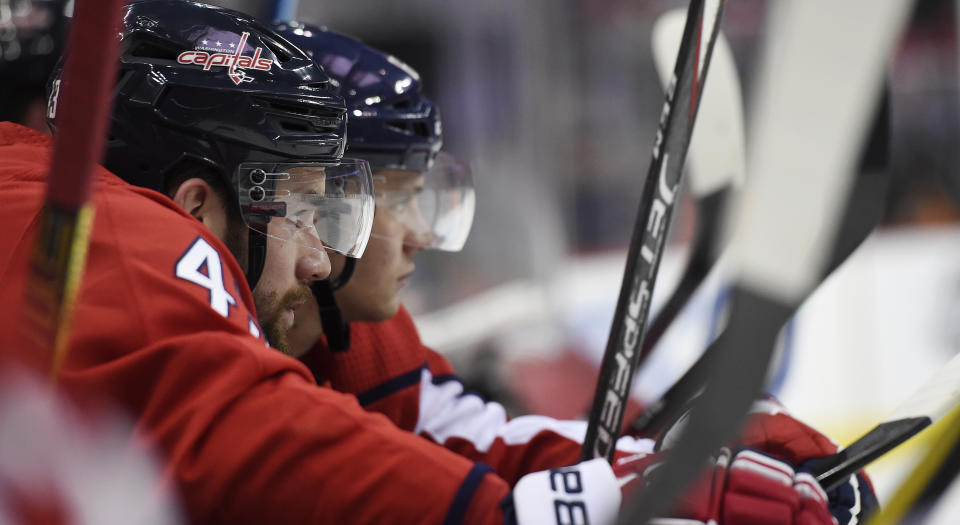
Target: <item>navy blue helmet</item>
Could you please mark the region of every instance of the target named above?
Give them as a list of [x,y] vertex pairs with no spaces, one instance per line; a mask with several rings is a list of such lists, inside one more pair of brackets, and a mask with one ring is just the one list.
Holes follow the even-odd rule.
[[[327,191],[339,191],[342,211],[317,210],[325,222],[316,226],[324,247],[358,257],[366,243],[373,206],[369,167],[353,164],[336,173],[345,148],[346,106],[328,77],[314,61],[268,26],[240,12],[183,0],[147,0],[133,2],[125,8],[121,33],[120,66],[104,165],[130,183],[163,192],[170,178],[197,164],[221,176],[251,231],[247,279],[254,288],[265,257],[265,235],[294,240],[271,232],[268,223],[316,202],[300,196],[296,203],[275,201],[279,184],[289,184],[306,173],[328,178]],[[60,77],[59,65],[51,79],[48,115],[52,129],[56,129],[56,108]]]
[[430,167],[442,145],[442,132],[439,112],[434,103],[421,93],[421,81],[416,71],[394,57],[370,47],[357,39],[330,31],[325,28],[297,22],[286,22],[275,26],[279,33],[303,50],[322,66],[345,100],[349,118],[348,155],[362,158],[369,161],[374,170],[381,168],[391,168],[422,172]]

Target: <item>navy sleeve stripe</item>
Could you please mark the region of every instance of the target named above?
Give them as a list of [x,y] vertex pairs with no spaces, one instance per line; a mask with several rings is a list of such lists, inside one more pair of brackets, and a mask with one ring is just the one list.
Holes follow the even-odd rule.
[[442,375],[437,375],[432,378],[432,383],[438,385],[450,381],[460,381],[459,377],[453,374],[444,374]]
[[421,377],[423,368],[421,367],[393,378],[379,385],[357,395],[358,400],[362,406],[366,406],[399,391],[414,385],[419,384]]
[[[395,377],[368,390],[357,395],[358,400],[362,407],[371,404],[399,391],[419,383],[422,375],[422,370],[428,368],[426,362],[422,367]],[[459,381],[458,376],[451,374],[434,376],[432,380],[433,384],[439,384],[451,381]],[[472,394],[472,392],[463,394]]]
[[452,502],[450,508],[442,525],[457,525],[462,523],[468,507],[473,497],[483,478],[487,473],[492,472],[491,467],[481,463],[476,463],[463,481]]
[[[435,385],[439,385],[453,381],[460,383],[463,387],[463,381],[457,376],[453,374],[434,375],[430,382]],[[456,396],[458,397],[474,396],[480,399],[482,402],[487,403],[488,399],[483,395],[478,392],[465,390]]]

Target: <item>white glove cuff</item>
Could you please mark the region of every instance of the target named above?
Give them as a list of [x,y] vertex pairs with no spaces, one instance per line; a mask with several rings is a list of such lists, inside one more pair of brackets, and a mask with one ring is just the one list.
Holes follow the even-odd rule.
[[518,525],[563,524],[592,524],[601,525],[615,523],[621,502],[621,492],[612,468],[602,457],[572,466],[528,474],[519,480],[513,491],[514,505]]

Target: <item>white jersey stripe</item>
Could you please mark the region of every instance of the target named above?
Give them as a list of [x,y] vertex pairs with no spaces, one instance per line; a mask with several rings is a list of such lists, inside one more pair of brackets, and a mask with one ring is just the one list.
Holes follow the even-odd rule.
[[[464,395],[464,389],[459,380],[451,379],[436,383],[430,371],[426,367],[421,370],[420,409],[414,433],[427,435],[441,444],[452,438],[468,440],[478,452],[487,453],[496,440],[500,439],[508,446],[523,445],[540,433],[546,431],[554,433],[577,443],[583,443],[587,425],[585,421],[562,421],[543,416],[523,416],[508,420],[505,409],[499,403],[486,402],[476,395]],[[637,439],[629,437],[621,437],[617,445],[618,450],[629,453],[651,453],[655,442],[649,439]]]

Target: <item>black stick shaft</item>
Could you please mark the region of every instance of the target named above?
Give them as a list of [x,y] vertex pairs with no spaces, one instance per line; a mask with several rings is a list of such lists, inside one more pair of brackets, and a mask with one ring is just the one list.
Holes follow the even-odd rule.
[[672,323],[710,272],[716,260],[720,235],[721,215],[731,192],[731,188],[727,187],[697,200],[697,228],[692,244],[693,248],[688,258],[687,265],[681,278],[673,293],[650,324],[643,341],[638,363],[638,368],[649,355]]
[[[600,457],[612,459],[632,381],[637,365],[656,275],[662,254],[667,229],[677,197],[676,193],[681,181],[683,163],[689,144],[696,114],[724,2],[719,2],[716,22],[707,35],[703,34],[704,0],[691,0],[673,79],[666,91],[666,98],[661,115],[651,163],[645,182],[613,323],[601,368],[581,458],[585,460]],[[706,52],[700,58],[701,38],[709,38]]]

